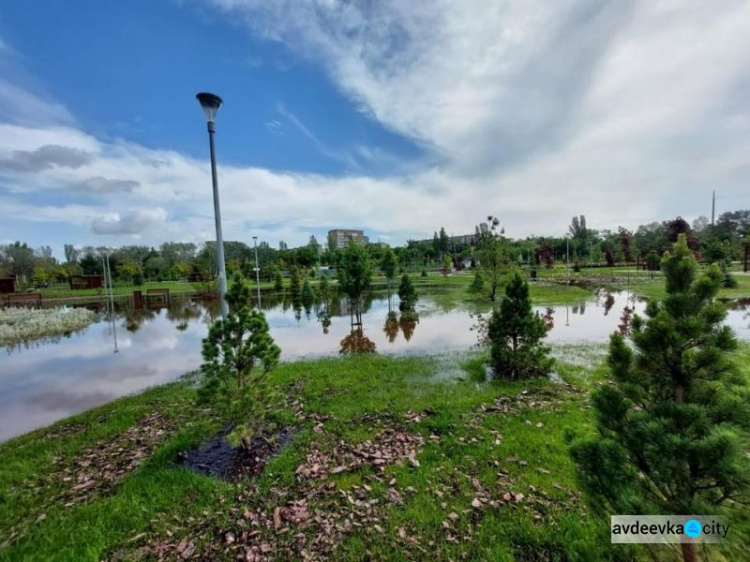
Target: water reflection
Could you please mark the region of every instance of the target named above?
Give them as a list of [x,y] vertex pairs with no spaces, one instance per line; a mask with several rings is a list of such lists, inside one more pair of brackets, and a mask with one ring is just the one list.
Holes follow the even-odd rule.
[[374,353],[376,350],[376,344],[364,334],[363,328],[359,325],[353,325],[349,334],[340,341],[340,346],[339,353],[343,355]]
[[[168,308],[135,310],[128,304],[116,302],[114,311],[109,317],[102,306],[98,309],[96,322],[83,331],[67,336],[43,340],[0,352],[0,441],[7,438],[150,386],[167,382],[200,366],[201,342],[210,324],[220,316],[217,300],[173,299]],[[478,334],[470,329],[476,322],[470,313],[490,311],[490,305],[455,304],[446,309],[446,299],[435,299],[421,294],[416,315],[399,314],[397,297],[389,304],[386,295],[368,295],[360,304],[359,322],[352,326],[353,313],[347,299],[332,295],[319,295],[308,305],[281,295],[263,295],[261,308],[265,311],[272,335],[282,350],[282,360],[311,356],[372,352],[392,354],[439,352],[468,349],[476,343]],[[627,310],[627,326],[634,313],[643,314],[645,303],[625,293],[603,292],[582,303],[571,306],[535,307],[551,328],[548,343],[590,342],[607,343],[610,334],[620,329]],[[741,339],[750,340],[749,300],[731,303],[727,320]],[[113,354],[115,334],[119,353]]]

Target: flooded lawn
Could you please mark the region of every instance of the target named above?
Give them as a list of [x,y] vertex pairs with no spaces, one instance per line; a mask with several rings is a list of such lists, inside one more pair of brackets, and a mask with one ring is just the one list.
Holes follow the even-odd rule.
[[[0,348],[0,441],[157,384],[168,382],[200,366],[200,344],[210,324],[219,315],[217,301],[174,300],[168,307],[154,310],[133,310],[121,304],[112,322],[100,311],[96,322],[83,331],[69,336],[10,348]],[[394,354],[417,353],[441,353],[467,349],[476,344],[476,313],[490,310],[489,304],[469,308],[465,305],[447,306],[439,299],[421,295],[416,319],[398,315],[397,297],[393,297],[391,316],[385,295],[370,297],[365,301],[361,328],[352,328],[345,300],[334,302],[328,311],[329,325],[321,307],[313,305],[308,310],[278,297],[263,297],[262,307],[284,360],[362,350]],[[552,326],[548,339],[549,343],[604,342],[627,318],[626,305],[640,313],[646,304],[628,298],[625,293],[603,293],[573,306],[537,307]],[[750,340],[750,302],[734,302],[727,320],[742,339]]]

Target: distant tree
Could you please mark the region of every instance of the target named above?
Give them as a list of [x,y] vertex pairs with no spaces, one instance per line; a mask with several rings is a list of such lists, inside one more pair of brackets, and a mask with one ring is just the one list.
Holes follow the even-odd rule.
[[659,255],[656,251],[652,250],[647,253],[645,259],[646,267],[649,271],[659,271],[661,263],[661,259]]
[[64,252],[66,263],[71,264],[77,264],[80,253],[75,247],[74,245],[70,244],[64,244]]
[[606,265],[612,268],[615,264],[615,256],[613,251],[611,247],[607,246],[606,248],[605,246],[605,257]]
[[439,250],[441,254],[447,253],[450,249],[450,238],[445,231],[444,227],[441,227],[439,235]]
[[446,278],[451,272],[451,259],[449,255],[444,253],[442,261],[442,269],[443,273]]
[[381,262],[381,267],[386,278],[387,282],[387,287],[389,298],[391,291],[391,282],[395,276],[398,265],[398,259],[392,248],[387,248],[383,254]]
[[16,241],[17,242],[0,247],[0,253],[6,268],[11,275],[15,275],[21,278],[29,278],[32,276],[34,267],[34,251],[27,244]]
[[280,268],[276,267],[274,274],[274,290],[277,292],[283,292],[284,287],[283,286],[283,274]]
[[474,278],[469,288],[469,292],[475,294],[479,294],[483,292],[485,287],[484,281],[484,277],[481,271],[477,270],[475,272]]
[[127,279],[132,281],[140,272],[138,265],[132,261],[128,261],[117,266],[116,271],[118,276],[122,279]]
[[478,236],[478,254],[481,268],[485,273],[485,278],[489,285],[489,297],[493,302],[496,298],[497,289],[501,285],[502,275],[509,265],[507,242],[503,236],[504,231],[499,225],[499,218],[488,216],[488,224],[484,223],[477,228]]
[[303,280],[301,271],[298,266],[293,266],[290,270],[290,291],[293,298],[298,298],[300,295],[302,287],[302,282]]
[[195,257],[197,250],[195,243],[165,242],[160,245],[160,255],[165,261],[168,267],[172,267],[180,263],[191,263]]
[[742,211],[725,212],[720,215],[713,230],[713,234],[721,240],[725,240],[736,241],[744,237],[750,236],[750,210],[740,210]]
[[307,277],[304,281],[300,296],[302,302],[305,307],[308,308],[312,305],[315,299],[315,294]]
[[689,248],[696,254],[699,252],[699,243],[689,224],[683,218],[678,216],[676,219],[667,222],[666,225],[667,237],[670,242],[674,243],[678,240],[680,235],[684,235]]
[[710,225],[710,221],[706,216],[702,215],[693,220],[692,229],[695,233],[700,233],[706,230]]
[[[619,332],[611,336],[608,363],[614,380],[594,392],[593,398],[598,430],[596,436],[575,440],[570,450],[579,470],[580,480],[595,509],[602,514],[677,514],[692,515],[718,512],[723,505],[742,498],[750,485],[750,465],[745,457],[745,437],[750,421],[747,378],[739,376],[730,353],[738,346],[733,330],[722,323],[726,315],[725,307],[715,300],[722,278],[719,268],[714,265],[701,277],[683,232],[671,251],[662,261],[667,295],[662,301],[649,300],[645,319],[637,315],[632,316],[630,342]],[[698,560],[694,543],[681,543],[684,561]]]
[[490,346],[491,361],[495,376],[512,380],[537,375],[546,375],[551,369],[553,362],[549,355],[549,349],[542,344],[548,329],[542,317],[538,314],[533,312],[527,283],[519,272],[513,271],[505,291],[505,298],[501,301],[499,309],[494,310],[487,326],[487,336]]
[[618,230],[621,245],[622,245],[623,254],[625,261],[629,263],[633,261],[632,240],[633,235],[631,231],[623,227],[619,227]]
[[573,254],[580,260],[580,255],[579,251],[581,248],[585,249],[589,236],[589,232],[587,228],[585,215],[581,215],[577,217],[573,216],[569,230],[573,246]]
[[308,246],[315,255],[319,255],[322,249],[321,245],[318,242],[315,236],[316,235],[311,235],[309,239]]
[[370,286],[373,271],[369,254],[366,248],[362,245],[353,241],[345,249],[341,257],[341,262],[337,271],[337,275],[340,289],[349,299],[351,308],[355,313],[357,318],[361,320],[361,298],[363,294]]
[[535,251],[535,262],[537,266],[543,265],[549,269],[553,268],[555,263],[555,251],[550,240],[542,240],[539,247]]
[[400,299],[399,308],[402,312],[415,310],[415,306],[418,300],[418,294],[409,276],[408,275],[404,275],[401,280],[398,292],[399,298]]
[[333,253],[331,254],[335,253],[338,248],[338,242],[336,236],[331,233],[329,233],[327,237],[327,248],[328,252]]

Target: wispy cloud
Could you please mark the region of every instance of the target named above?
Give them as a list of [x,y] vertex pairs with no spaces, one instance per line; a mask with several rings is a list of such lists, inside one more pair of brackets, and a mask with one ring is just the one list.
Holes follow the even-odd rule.
[[360,170],[361,166],[348,150],[340,150],[331,148],[322,142],[303,122],[282,103],[278,102],[276,106],[277,112],[291,123],[306,137],[313,143],[319,153],[331,159],[342,163],[351,169]]

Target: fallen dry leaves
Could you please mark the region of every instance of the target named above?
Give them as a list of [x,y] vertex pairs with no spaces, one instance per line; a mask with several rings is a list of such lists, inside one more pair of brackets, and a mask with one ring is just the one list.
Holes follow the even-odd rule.
[[140,419],[138,423],[110,441],[100,443],[82,452],[70,466],[66,466],[53,475],[53,480],[62,481],[66,486],[58,501],[63,501],[66,507],[81,502],[87,501],[93,492],[106,492],[151,456],[159,446],[175,429],[175,423],[165,418],[158,412],[153,412]]

